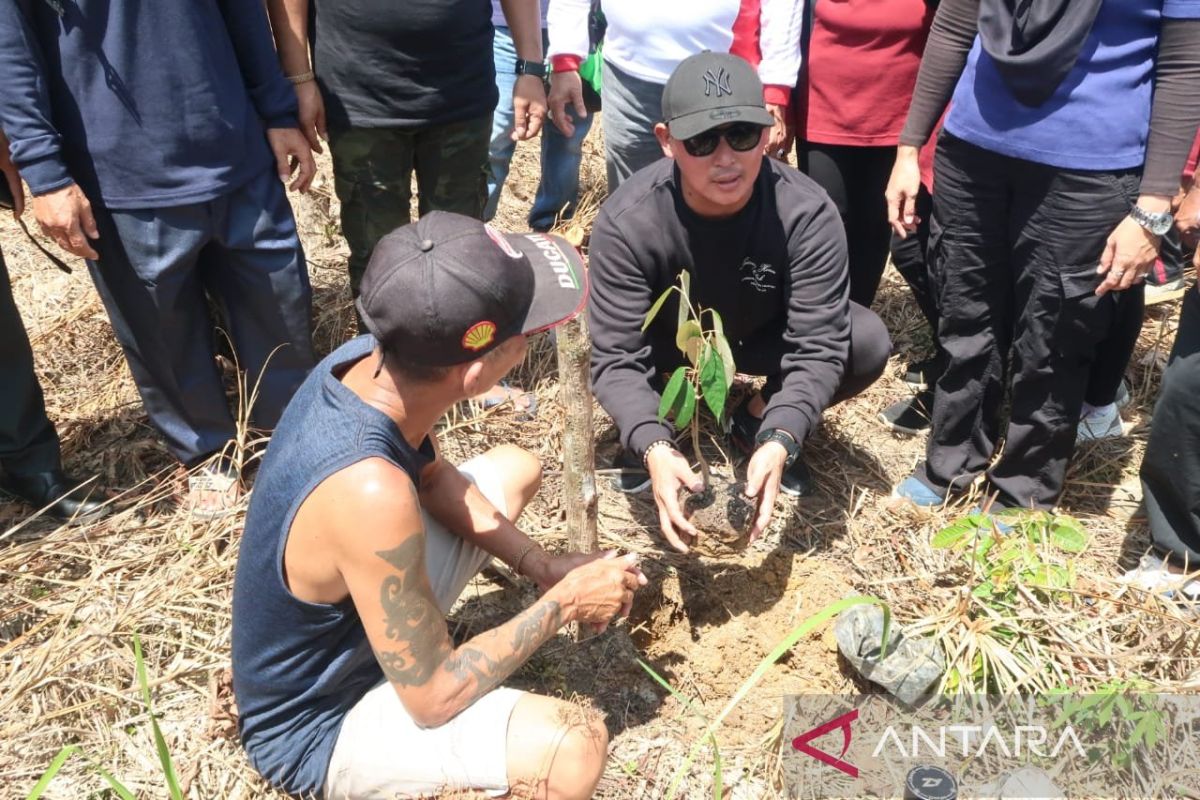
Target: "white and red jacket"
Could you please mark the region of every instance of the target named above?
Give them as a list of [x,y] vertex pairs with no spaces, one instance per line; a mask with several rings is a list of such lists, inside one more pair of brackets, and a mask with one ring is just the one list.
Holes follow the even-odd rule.
[[[737,54],[756,66],[764,86],[764,102],[787,106],[791,89],[795,86],[800,65],[804,0],[603,0],[602,6],[607,22],[603,57],[628,74],[652,83],[665,84],[672,71],[685,57],[707,50]],[[576,69],[589,47],[587,18],[590,0],[551,0],[547,16],[550,60],[555,71]]]

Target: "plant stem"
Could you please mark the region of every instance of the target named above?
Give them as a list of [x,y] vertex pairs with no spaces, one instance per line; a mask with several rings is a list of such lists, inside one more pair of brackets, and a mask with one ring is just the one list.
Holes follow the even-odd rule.
[[[699,412],[693,416],[691,423],[691,435],[693,451],[700,464],[703,487],[706,492],[711,487],[711,477],[708,463],[702,454],[700,446],[699,427]],[[698,389],[696,394],[700,395]]]

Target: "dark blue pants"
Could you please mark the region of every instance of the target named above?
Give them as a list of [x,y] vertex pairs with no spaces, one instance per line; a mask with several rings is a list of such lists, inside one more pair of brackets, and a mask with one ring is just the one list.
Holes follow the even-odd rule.
[[1153,416],[1150,435],[1140,472],[1147,515],[1153,541],[1157,549],[1172,556],[1174,562],[1195,569],[1200,563],[1200,289],[1193,287],[1184,298],[1177,336],[1163,378],[1161,391]]
[[36,375],[29,340],[11,293],[9,278],[3,257],[0,252],[0,467],[12,474],[28,474],[53,470],[60,467],[60,444],[54,428],[47,416],[42,392]]
[[251,392],[257,384],[257,398],[248,415],[255,427],[272,429],[291,396],[314,364],[311,342],[311,287],[291,208],[275,171],[268,169],[244,185],[208,203],[142,210],[97,210],[100,240],[93,243],[101,259],[88,264],[153,425],[160,431],[173,455],[189,466],[222,449],[235,435],[235,423],[215,359],[213,323],[206,302],[206,293],[222,308],[234,350]]

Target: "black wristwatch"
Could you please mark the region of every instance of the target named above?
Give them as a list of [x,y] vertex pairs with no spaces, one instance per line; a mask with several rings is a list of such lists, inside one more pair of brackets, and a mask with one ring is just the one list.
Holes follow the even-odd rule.
[[774,428],[768,428],[760,431],[756,437],[756,444],[760,446],[768,442],[776,442],[782,445],[787,453],[784,467],[790,467],[799,456],[801,448],[798,442],[788,433],[782,430]]
[[518,58],[515,63],[515,74],[520,75],[530,75],[544,79],[547,75],[547,69],[544,62],[526,60]]

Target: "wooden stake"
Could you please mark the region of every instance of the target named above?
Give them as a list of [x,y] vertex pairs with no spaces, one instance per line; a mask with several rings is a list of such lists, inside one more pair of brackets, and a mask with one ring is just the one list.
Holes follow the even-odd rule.
[[585,316],[581,315],[556,330],[560,394],[566,411],[563,450],[564,501],[570,550],[587,553],[597,551],[597,520],[598,498],[594,465],[594,441],[592,395],[590,384],[590,362],[591,344]]

